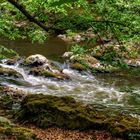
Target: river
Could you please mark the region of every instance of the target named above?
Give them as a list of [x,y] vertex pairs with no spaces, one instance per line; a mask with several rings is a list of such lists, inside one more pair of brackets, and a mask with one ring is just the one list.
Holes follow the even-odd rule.
[[69,80],[56,80],[49,78],[37,77],[30,75],[28,75],[26,70],[23,66],[22,68],[18,63],[13,66],[9,66],[5,64],[0,64],[4,67],[9,67],[17,71],[23,75],[23,79],[17,79],[6,77],[0,77],[0,83],[3,85],[7,85],[14,88],[18,89],[23,90],[27,93],[29,92],[35,94],[41,93],[45,94],[58,95],[56,96],[66,95],[71,96],[78,100],[79,100],[88,104],[96,104],[105,106],[120,110],[126,112],[128,112],[134,116],[137,116],[139,119],[140,111],[140,78],[132,77],[123,77],[107,74],[103,74],[93,75],[88,72],[81,72],[73,70],[68,67],[65,62],[61,61],[61,57],[64,52],[69,50],[69,45],[62,41],[56,38],[51,38],[46,42],[42,45],[37,43],[32,44],[31,42],[27,41],[11,41],[4,39],[0,39],[0,44],[1,44],[18,52],[22,56],[28,56],[34,54],[41,54],[54,61],[62,68],[68,71],[70,78]]

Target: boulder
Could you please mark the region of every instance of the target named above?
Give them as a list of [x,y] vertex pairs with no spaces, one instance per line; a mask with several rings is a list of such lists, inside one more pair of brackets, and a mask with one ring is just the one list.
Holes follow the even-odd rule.
[[65,39],[67,38],[65,34],[59,34],[57,37],[63,40],[67,40]]
[[[20,102],[24,95],[20,93],[22,92],[20,91],[14,91],[11,89],[7,87],[0,86],[0,140],[39,140],[36,135],[37,134],[34,134],[32,130],[18,126],[12,122],[13,118],[11,121],[11,119],[15,111],[12,106],[16,103],[19,102]],[[21,99],[18,99],[19,98]]]
[[3,64],[4,63],[8,65],[14,65],[21,59],[19,57],[16,57],[12,58],[3,60]]
[[45,56],[38,54],[34,55],[32,55],[26,58],[25,62],[27,65],[36,66],[40,66],[46,64],[44,63],[49,63],[49,61]]
[[140,67],[140,58],[136,58],[134,59],[125,59],[124,62],[126,64],[133,67]]
[[82,39],[81,35],[77,34],[73,37],[73,40],[76,42],[81,42],[82,40]]
[[97,59],[91,56],[87,55],[74,55],[70,57],[70,61],[73,63],[76,63],[77,62],[87,67],[88,68],[93,68],[98,64],[100,63]]
[[73,52],[65,52],[62,57],[65,58],[70,58],[73,54]]
[[70,57],[70,61],[71,61],[70,67],[77,70],[84,70],[88,69],[92,71],[90,72],[97,73],[95,72],[102,73],[111,73],[118,72],[120,69],[117,67],[115,67],[111,65],[107,64],[103,64],[98,60],[94,57],[89,55],[74,55]]
[[98,109],[93,106],[88,106],[81,103],[77,102],[71,97],[66,96],[58,97],[56,96],[39,94],[35,95],[31,94],[32,95],[27,95],[23,100],[21,104],[21,109],[17,112],[16,116],[19,121],[33,123],[38,126],[41,127],[46,128],[51,126],[55,126],[68,129],[81,129],[79,130],[88,129],[101,130],[105,130],[109,132],[113,135],[121,137],[128,139],[132,139],[130,137],[130,133],[137,134],[140,132],[140,122],[135,118],[127,114],[121,114],[118,112],[112,112],[106,111],[108,112],[102,111],[101,112],[101,108]]
[[0,75],[5,76],[17,78],[23,78],[23,76],[15,70],[14,69],[2,67],[0,65]]
[[28,73],[36,76],[41,76],[54,78],[61,79],[67,79],[70,77],[68,76],[62,72],[58,70],[51,69],[47,69],[42,67],[34,67],[36,68],[31,68],[30,72]]
[[26,128],[20,127],[16,127],[12,126],[9,122],[6,121],[8,121],[7,118],[1,117],[0,118],[0,139],[3,140],[12,140],[16,139],[17,140],[39,140],[41,139],[37,138],[36,134],[33,133],[32,130]]
[[75,63],[73,63],[69,66],[73,69],[75,69],[80,71],[85,70],[86,70],[86,67],[83,65],[77,62]]

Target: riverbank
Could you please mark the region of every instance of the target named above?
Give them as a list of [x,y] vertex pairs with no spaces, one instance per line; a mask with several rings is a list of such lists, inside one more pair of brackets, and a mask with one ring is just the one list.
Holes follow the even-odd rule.
[[[2,116],[12,122],[12,123],[8,124],[8,128],[4,126],[2,133],[6,131],[10,126],[10,133],[14,135],[17,131],[16,127],[25,127],[27,131],[32,133],[26,133],[27,136],[39,137],[46,138],[46,132],[51,139],[64,138],[78,139],[77,136],[82,139],[94,139],[93,137],[97,137],[95,139],[114,139],[118,137],[130,139],[134,137],[134,133],[137,140],[140,127],[139,129],[139,82],[133,83],[137,87],[136,91],[128,85],[132,85],[131,81],[126,79],[127,75],[123,80],[123,76],[117,80],[118,77],[112,76],[111,73],[104,73],[109,78],[113,78],[106,81],[104,78],[100,80],[102,73],[98,73],[100,77],[96,77],[87,70],[76,69],[70,65],[71,62],[62,64],[48,59],[41,55],[37,54],[24,58],[19,58],[2,60],[0,66],[1,93],[0,104],[4,113],[9,113]],[[19,134],[26,135],[20,130]],[[87,57],[86,62],[90,63]],[[52,133],[57,133],[51,137]],[[115,85],[118,81],[119,85]],[[10,125],[14,123],[15,126]]]
[[[44,129],[46,128],[40,128],[37,126],[26,122],[26,125],[23,124],[23,122],[18,123],[15,119],[16,118],[15,113],[17,109],[12,107],[14,105],[15,107],[15,103],[19,103],[23,101],[21,99],[25,96],[23,93],[19,93],[22,91],[16,91],[11,89],[7,87],[1,87],[0,97],[1,97],[0,103],[1,101],[0,108],[1,112],[3,111],[3,113],[1,113],[0,125],[1,129],[5,130],[4,131],[0,131],[1,135],[1,138],[5,138],[11,140],[12,138],[15,139],[20,139],[21,137],[25,139],[26,140],[32,139],[34,140],[38,139],[45,140],[49,139],[52,140],[60,139],[69,140],[94,140],[92,139],[99,140],[106,140],[104,139],[113,140],[123,140],[120,138],[116,138],[114,137],[109,133],[103,130],[99,131],[101,130],[73,130],[61,129],[57,127],[51,127]],[[12,104],[8,104],[12,101],[14,102]],[[4,124],[8,124],[6,125],[2,125],[1,121]],[[36,98],[36,95],[33,96]],[[7,114],[8,112],[8,116]]]

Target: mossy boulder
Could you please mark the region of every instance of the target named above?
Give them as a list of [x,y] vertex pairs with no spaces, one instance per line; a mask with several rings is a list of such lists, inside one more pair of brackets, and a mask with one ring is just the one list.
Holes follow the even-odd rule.
[[3,140],[12,140],[16,139],[17,140],[39,140],[35,134],[34,134],[32,130],[17,126],[11,120],[12,117],[15,112],[13,106],[16,102],[16,104],[20,102],[23,95],[19,94],[14,91],[12,92],[13,91],[9,88],[5,88],[7,87],[0,86],[0,139]]
[[4,87],[0,85],[0,94],[4,89]]
[[65,52],[62,57],[65,58],[70,58],[73,54],[73,52],[72,52],[68,51],[70,52]]
[[49,62],[49,61],[45,56],[38,54],[34,54],[36,55],[32,55],[28,57],[27,57],[24,63],[27,65],[35,66],[39,66],[44,65],[44,64]]
[[118,72],[120,69],[117,67],[111,66],[113,65],[106,64],[102,64],[100,61],[93,57],[89,55],[74,55],[70,58],[71,64],[71,68],[78,70],[84,70],[88,69],[92,71],[91,72],[95,73],[99,72],[97,73],[107,73]]
[[55,126],[68,129],[79,129],[81,130],[86,129],[105,130],[109,131],[113,135],[130,139],[130,133],[136,134],[140,132],[140,124],[138,120],[127,114],[121,114],[117,113],[113,115],[110,116],[111,113],[100,111],[93,107],[89,107],[81,103],[77,102],[72,98],[67,96],[59,97],[48,95],[39,94],[37,95],[27,95],[24,99],[21,104],[21,109],[17,112],[16,116],[18,120],[33,123],[40,127],[44,127],[44,128],[52,126]]
[[93,68],[91,68],[91,71],[94,73],[98,73],[96,72],[101,73],[109,73],[120,74],[118,73],[122,70],[118,67],[115,67],[111,65],[107,64],[108,65],[103,64],[105,65],[102,64],[98,66],[96,66]]
[[99,61],[95,58],[89,55],[85,55],[79,54],[78,55],[74,55],[70,57],[70,61],[74,63],[74,62],[78,62],[90,68],[90,67],[94,67],[95,65],[99,63]]
[[5,86],[0,86],[0,110],[6,111],[10,111],[10,114],[7,115],[9,115],[16,110],[15,109],[15,108],[19,108],[20,104],[20,101],[21,103],[23,97],[25,96],[23,92],[24,91],[13,90],[15,89]]
[[67,75],[56,69],[52,70],[53,69],[48,69],[41,67],[37,67],[35,68],[31,68],[29,74],[31,74],[37,76],[49,77],[53,78],[62,79],[68,79],[69,77]]
[[18,57],[20,56],[15,56],[17,57],[10,58],[5,60],[4,63],[8,65],[15,65],[21,58]]
[[86,66],[83,65],[77,62],[76,63],[72,63],[70,66],[71,68],[82,71],[82,70],[86,70]]
[[23,76],[15,70],[10,68],[0,67],[0,75],[5,76],[17,78],[23,78]]
[[0,121],[0,139],[10,140],[14,139],[19,140],[40,140],[32,131],[32,130],[25,128],[21,127],[17,127],[13,126],[7,122],[3,121],[1,123],[1,119]]

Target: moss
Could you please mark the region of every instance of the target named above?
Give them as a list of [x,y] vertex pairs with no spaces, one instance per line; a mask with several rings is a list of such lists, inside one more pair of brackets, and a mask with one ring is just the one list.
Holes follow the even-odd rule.
[[120,68],[118,67],[114,67],[110,65],[106,66],[102,66],[102,65],[98,67],[91,68],[92,73],[97,73],[95,72],[102,73],[119,73],[120,72]]
[[1,93],[4,89],[4,87],[0,85],[0,91]]
[[9,140],[15,138],[13,139],[20,140],[39,140],[33,132],[29,129],[28,129],[21,127],[17,127],[13,125],[12,125],[11,121],[6,118],[2,117],[0,117],[1,118],[0,121],[0,138],[3,139]]
[[86,70],[86,67],[83,65],[77,62],[72,64],[71,63],[71,68],[78,70]]
[[13,138],[17,140],[39,140],[39,138],[37,138],[37,137],[30,129],[26,129],[21,127],[18,128],[9,126],[3,127],[0,126],[0,134],[1,138],[3,138],[7,140],[9,140]]
[[36,136],[30,129],[24,128],[20,127],[22,128],[14,128],[13,131],[14,134],[18,134],[17,137],[19,140],[38,140],[40,139],[36,137]]
[[57,77],[55,73],[54,75],[54,73],[47,70],[46,70],[40,74],[43,76],[48,77]]
[[39,68],[33,68],[30,70],[30,74],[32,74],[36,76],[40,76],[49,77],[60,79],[69,79],[69,77],[61,72],[57,70],[56,69],[57,72],[56,73],[49,70],[48,70],[41,68],[37,67]]
[[21,74],[14,70],[13,69],[0,67],[0,75],[7,76],[12,76],[16,78],[23,78],[23,76]]
[[36,67],[38,68],[33,68],[30,70],[30,74],[32,74],[36,76],[40,76],[49,77],[55,77],[55,74],[53,72],[46,70],[43,68],[42,68]]
[[21,104],[21,109],[17,112],[16,116],[18,120],[23,121],[24,121],[36,124],[37,126],[47,128],[45,127],[55,126],[68,129],[81,129],[79,130],[86,129],[94,129],[99,130],[97,129],[107,130],[112,133],[112,135],[120,136],[121,137],[128,138],[129,140],[129,133],[139,133],[140,131],[140,124],[137,119],[134,118],[128,115],[121,115],[117,113],[114,115],[110,116],[110,112],[97,111],[95,107],[91,108],[80,103],[75,101],[73,98],[65,96],[63,97],[56,97],[56,96],[37,94],[39,95],[29,95],[25,97]]

